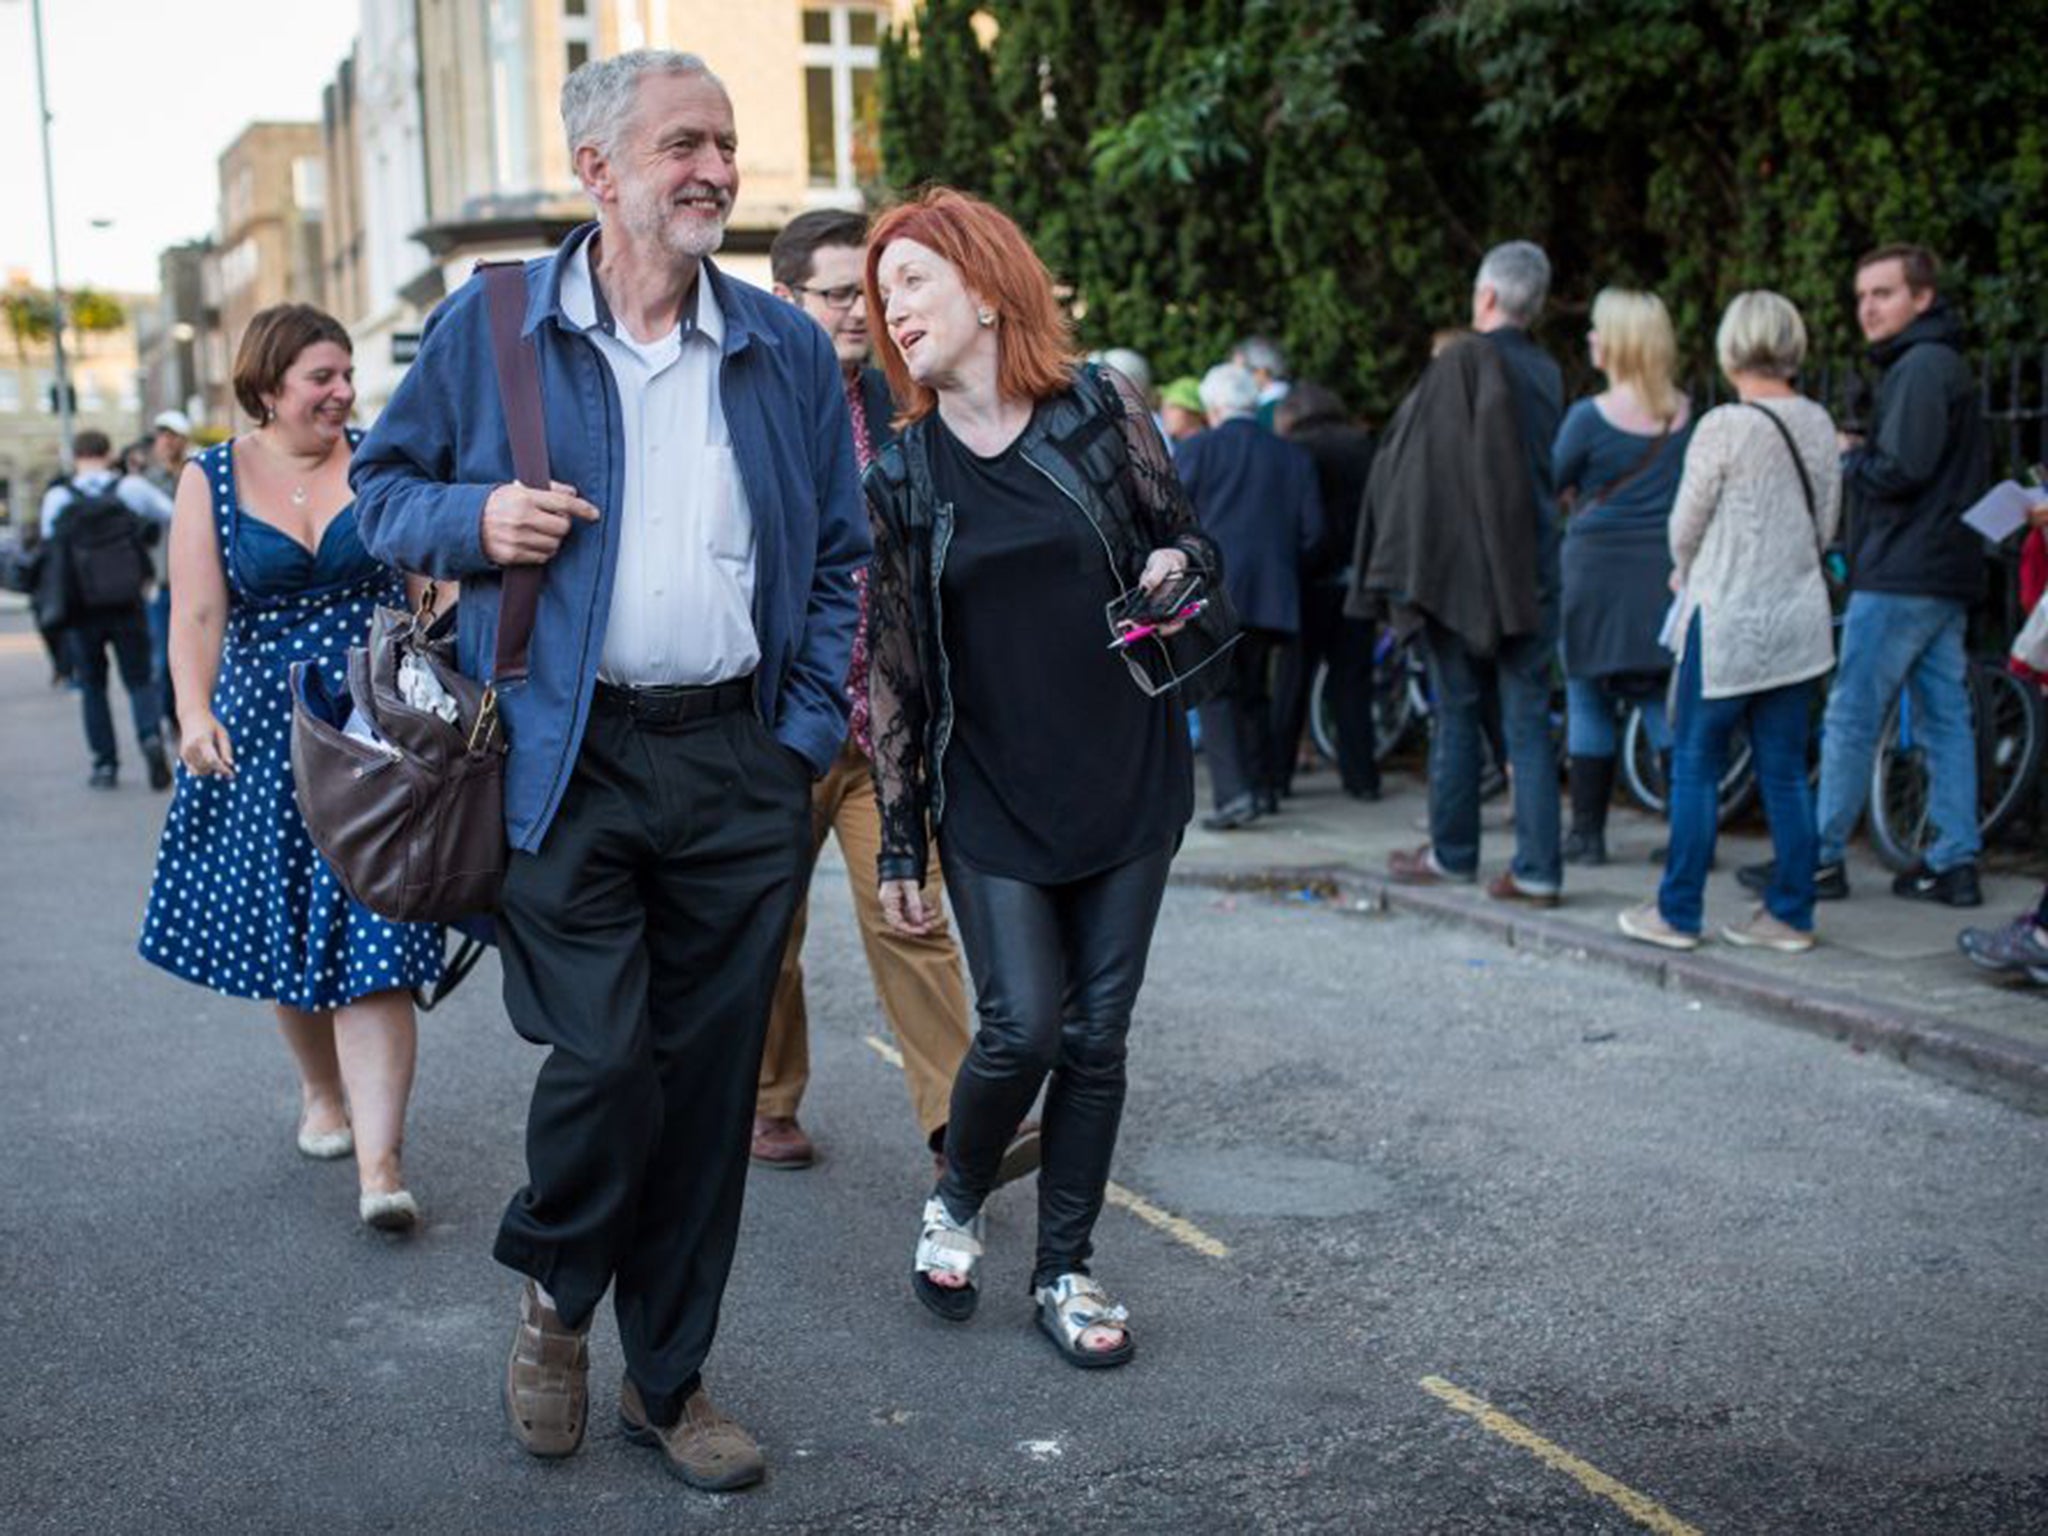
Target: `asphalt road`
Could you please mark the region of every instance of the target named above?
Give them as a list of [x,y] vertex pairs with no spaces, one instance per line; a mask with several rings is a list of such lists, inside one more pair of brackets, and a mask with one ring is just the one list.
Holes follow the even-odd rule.
[[1667,996],[1630,978],[1419,922],[1179,889],[1169,896],[1134,1036],[1132,1093],[1115,1179],[1134,1198],[1102,1218],[1097,1269],[1134,1311],[1141,1355],[1127,1370],[1078,1373],[1028,1326],[1029,1184],[998,1197],[982,1313],[964,1329],[935,1321],[910,1296],[906,1274],[926,1171],[854,942],[842,875],[820,878],[812,943],[815,1081],[805,1117],[827,1154],[811,1172],[757,1175],[710,1385],[771,1457],[764,1489],[717,1499],[683,1488],[612,1425],[620,1362],[608,1315],[594,1333],[593,1435],[571,1462],[533,1463],[509,1441],[497,1399],[515,1288],[487,1254],[498,1210],[520,1177],[523,1100],[539,1057],[501,1022],[489,971],[425,1024],[408,1168],[429,1224],[404,1242],[356,1226],[351,1172],[294,1155],[292,1073],[264,1008],[210,996],[142,966],[132,947],[163,802],[139,788],[89,795],[68,696],[45,693],[38,660],[0,634],[0,1150],[0,1529],[19,1531],[1311,1530],[1409,1532],[1975,1532],[2048,1530],[2048,1122],[1757,1019]]

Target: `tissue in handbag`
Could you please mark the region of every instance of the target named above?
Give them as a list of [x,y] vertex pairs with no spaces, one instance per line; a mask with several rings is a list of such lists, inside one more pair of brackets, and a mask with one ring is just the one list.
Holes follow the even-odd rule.
[[[405,611],[379,608],[366,644],[348,652],[346,687],[338,694],[316,664],[296,663],[291,669],[293,720],[291,750],[295,795],[309,834],[349,895],[374,913],[395,921],[447,922],[493,909],[507,863],[502,780],[506,743],[493,690],[462,675],[455,665],[449,617],[425,630]],[[351,709],[375,736],[371,741],[347,729]],[[402,690],[399,673],[426,673]],[[454,709],[416,706],[406,695],[434,706],[451,699]]]

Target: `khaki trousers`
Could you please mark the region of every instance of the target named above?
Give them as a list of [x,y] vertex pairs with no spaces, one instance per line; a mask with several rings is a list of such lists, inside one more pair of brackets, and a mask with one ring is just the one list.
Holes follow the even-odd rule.
[[[932,932],[918,937],[888,929],[878,897],[876,867],[880,841],[879,814],[868,760],[849,739],[827,774],[814,786],[812,802],[813,854],[835,832],[847,869],[858,924],[876,990],[903,1057],[914,1112],[926,1141],[947,1122],[954,1078],[970,1044],[969,1007],[958,952],[944,914],[942,881],[935,852],[929,862],[925,894],[939,916]],[[807,902],[798,910],[778,976],[758,1088],[756,1112],[763,1116],[794,1117],[809,1080],[808,1024],[801,956],[807,925]]]

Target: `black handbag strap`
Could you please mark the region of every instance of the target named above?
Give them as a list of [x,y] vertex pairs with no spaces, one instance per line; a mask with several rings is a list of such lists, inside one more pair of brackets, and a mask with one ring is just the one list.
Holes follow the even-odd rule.
[[1755,401],[1742,401],[1741,404],[1755,410],[1772,423],[1785,444],[1798,474],[1806,506],[1818,541],[1819,537],[1819,524],[1817,503],[1809,473],[1789,428],[1776,414]]
[[[551,483],[536,347],[522,342],[521,329],[528,295],[523,261],[479,261],[475,267],[484,279],[494,360],[517,481],[531,489],[546,490]],[[506,569],[502,582],[497,639],[491,677],[494,686],[523,680],[528,673],[528,651],[546,566],[523,563]]]

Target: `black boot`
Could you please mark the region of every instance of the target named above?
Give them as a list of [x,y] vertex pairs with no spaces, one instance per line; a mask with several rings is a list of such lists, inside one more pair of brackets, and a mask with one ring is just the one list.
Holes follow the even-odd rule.
[[1571,813],[1571,826],[1563,847],[1563,859],[1566,864],[1586,866],[1603,865],[1608,861],[1604,833],[1616,772],[1616,759],[1612,756],[1574,756],[1569,757],[1568,778]]

